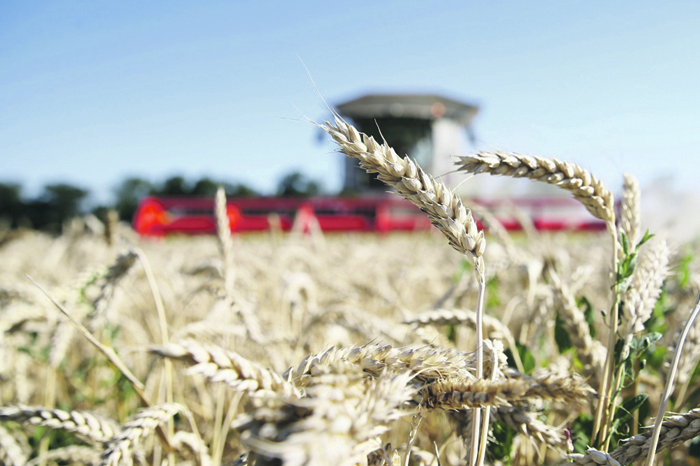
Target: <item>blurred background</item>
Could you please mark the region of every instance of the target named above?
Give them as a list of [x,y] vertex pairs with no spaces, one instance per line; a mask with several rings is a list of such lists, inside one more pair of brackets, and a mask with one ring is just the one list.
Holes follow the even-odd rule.
[[[401,151],[417,158],[437,156],[432,172],[470,195],[515,197],[536,186],[450,174],[449,154],[495,149],[552,156],[581,164],[619,193],[624,171],[639,176],[645,209],[666,226],[681,221],[672,211],[700,207],[695,199],[700,162],[700,28],[700,2],[422,2],[402,1],[337,3],[321,2],[0,2],[0,215],[16,225],[54,229],[70,216],[116,208],[123,220],[130,220],[139,199],[146,194],[212,196],[218,183],[225,184],[229,196],[271,196],[336,195],[353,187],[346,161],[306,118],[321,121],[331,115],[324,103],[342,108],[369,132],[376,118],[384,129],[403,121],[394,132],[411,134]],[[700,224],[685,213],[683,228],[696,231]]]

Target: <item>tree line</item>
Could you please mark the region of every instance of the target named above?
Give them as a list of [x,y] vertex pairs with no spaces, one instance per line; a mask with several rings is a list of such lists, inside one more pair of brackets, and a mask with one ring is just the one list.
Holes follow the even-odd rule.
[[[149,195],[213,197],[218,187],[223,186],[228,197],[254,197],[263,195],[255,189],[243,183],[233,183],[214,179],[207,177],[191,180],[181,176],[172,176],[160,182],[153,182],[144,178],[134,177],[126,178],[114,188],[111,202],[107,204],[89,206],[90,194],[89,190],[66,183],[55,183],[45,185],[39,195],[32,197],[25,196],[21,185],[17,183],[0,183],[0,222],[12,228],[30,228],[59,233],[65,221],[83,214],[92,213],[103,219],[108,210],[115,210],[122,221],[131,221],[142,197]],[[274,195],[286,197],[305,197],[319,195],[324,193],[320,183],[299,172],[292,172],[279,179]]]

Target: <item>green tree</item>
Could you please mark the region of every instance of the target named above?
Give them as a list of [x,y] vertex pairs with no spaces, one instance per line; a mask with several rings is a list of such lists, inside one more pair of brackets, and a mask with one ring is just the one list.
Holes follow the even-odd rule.
[[240,198],[251,197],[256,197],[260,195],[256,190],[242,183],[223,183],[224,188],[226,193],[228,197],[236,197]]
[[165,180],[161,186],[153,190],[153,194],[168,196],[179,196],[188,195],[192,192],[188,182],[181,176],[174,176]]
[[319,182],[310,179],[305,175],[299,172],[292,172],[292,173],[285,175],[278,184],[277,191],[277,196],[288,197],[307,197],[317,195],[321,193],[321,186]]
[[209,197],[214,196],[218,188],[221,183],[215,181],[208,177],[203,177],[195,182],[190,190],[189,194],[196,196],[205,196]]
[[0,219],[10,223],[11,227],[17,227],[21,217],[24,213],[25,207],[21,197],[21,185],[13,183],[0,183]]
[[114,208],[119,213],[119,218],[126,221],[130,221],[135,214],[139,203],[142,198],[152,193],[154,187],[151,182],[141,178],[135,177],[130,177],[121,182],[114,190],[115,200]]
[[38,229],[43,229],[57,233],[61,231],[62,226],[65,221],[82,213],[83,211],[83,203],[89,193],[87,190],[65,183],[45,185],[42,195],[38,198],[27,203],[25,212],[31,226]]

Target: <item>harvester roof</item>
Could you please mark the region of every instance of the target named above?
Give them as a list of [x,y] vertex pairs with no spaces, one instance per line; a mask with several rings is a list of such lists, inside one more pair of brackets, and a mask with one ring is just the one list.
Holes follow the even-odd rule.
[[342,103],[337,106],[340,113],[351,118],[379,118],[383,117],[414,118],[429,120],[440,118],[448,118],[459,122],[467,127],[478,112],[478,107],[436,94],[370,94],[359,98]]

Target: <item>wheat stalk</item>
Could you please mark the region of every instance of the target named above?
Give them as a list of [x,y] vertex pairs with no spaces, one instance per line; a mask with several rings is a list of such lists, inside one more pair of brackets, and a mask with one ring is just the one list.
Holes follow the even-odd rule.
[[76,411],[66,411],[58,409],[48,409],[40,407],[17,405],[0,408],[0,421],[13,421],[63,430],[74,433],[91,442],[101,444],[107,443],[114,437],[116,430],[113,423],[88,412]]
[[[490,417],[492,408],[488,407],[484,409],[481,430],[482,434],[479,443],[476,464],[483,465],[485,460],[486,454],[487,435],[489,431],[490,424]],[[499,345],[493,344],[488,345],[492,358],[492,370],[488,380],[495,383],[502,374],[501,368],[494,362],[499,360],[500,355],[503,355],[503,359],[506,359],[503,353],[503,344],[498,340]],[[514,347],[512,351],[517,352],[517,348]],[[508,364],[504,361],[504,367]]]

